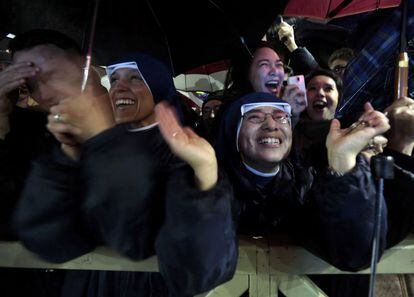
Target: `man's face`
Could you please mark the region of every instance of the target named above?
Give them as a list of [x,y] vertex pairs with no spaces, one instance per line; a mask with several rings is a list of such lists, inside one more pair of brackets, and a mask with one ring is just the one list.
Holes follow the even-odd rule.
[[[243,117],[238,140],[239,149],[245,163],[253,168],[262,172],[269,172],[273,171],[280,161],[286,158],[290,150],[292,142],[292,134],[290,121],[286,120],[287,114],[282,111],[270,106],[262,106],[248,112]],[[263,123],[257,123],[264,112],[266,114]],[[270,113],[274,114],[271,117]]]
[[259,92],[272,93],[279,97],[284,77],[284,69],[282,60],[276,52],[270,48],[264,47],[266,48],[260,48],[255,52],[253,60],[250,66],[249,73],[249,80],[253,87],[255,92]]
[[333,62],[329,65],[330,69],[342,78],[344,74],[347,65],[349,61],[341,59],[337,59],[333,61],[331,61]]
[[210,119],[214,119],[216,117],[220,107],[222,103],[220,100],[219,100],[214,99],[210,100],[203,106],[202,115],[204,121],[206,121]]
[[335,81],[331,78],[327,76],[320,75],[314,77],[308,82],[307,89],[307,97],[308,101],[307,112],[308,116],[313,120],[330,120],[334,118],[336,108],[338,104],[339,94],[336,85]]
[[81,56],[63,50],[53,45],[40,45],[29,49],[16,52],[13,57],[13,63],[24,62],[32,62],[34,66],[40,70],[35,76],[28,79],[26,84],[33,99],[36,100],[41,108],[47,111],[54,105],[58,104],[62,99],[78,95],[81,91],[82,71],[82,60]]
[[109,93],[114,111],[115,119],[117,123],[124,123],[128,122],[135,123],[139,127],[143,127],[151,124],[155,122],[155,116],[154,109],[155,105],[152,94],[138,70],[127,68],[122,68],[115,71],[110,78],[111,87]]

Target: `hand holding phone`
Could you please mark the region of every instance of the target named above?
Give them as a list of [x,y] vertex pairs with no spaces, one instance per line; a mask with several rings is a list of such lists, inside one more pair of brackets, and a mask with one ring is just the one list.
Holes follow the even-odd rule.
[[298,75],[296,76],[292,76],[287,79],[287,85],[284,90],[282,99],[288,102],[291,106],[294,114],[299,114],[306,108],[307,104],[306,90],[305,83],[303,75]]

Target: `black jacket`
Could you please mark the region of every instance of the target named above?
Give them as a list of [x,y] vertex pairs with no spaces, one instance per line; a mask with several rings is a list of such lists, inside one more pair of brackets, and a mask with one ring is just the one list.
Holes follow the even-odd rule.
[[10,130],[4,140],[0,140],[0,237],[2,239],[13,239],[15,238],[10,227],[10,220],[16,203],[22,189],[30,168],[31,161],[35,159],[42,154],[49,153],[57,142],[46,129],[46,114],[36,111],[15,107],[9,118]]
[[[236,209],[236,216],[242,233],[255,234],[260,231],[266,235],[274,232],[275,228],[283,228],[299,239],[305,247],[340,269],[354,271],[365,267],[370,264],[371,252],[371,242],[374,231],[374,220],[375,188],[369,167],[360,158],[355,169],[341,177],[333,176],[324,171],[317,173],[313,167],[300,163],[298,158],[293,163],[285,159],[279,163],[280,169],[276,176],[271,180],[265,180],[261,177],[255,175],[246,169],[236,146],[238,131],[241,119],[241,108],[243,104],[260,103],[273,103],[281,100],[276,98],[271,94],[263,93],[251,93],[234,102],[229,108],[223,119],[219,136],[216,145],[218,157],[227,171],[232,182],[238,207]],[[386,216],[386,206],[382,212],[380,253],[384,250],[387,229]]]
[[[188,296],[208,290],[232,277],[237,262],[237,248],[230,207],[231,192],[226,177],[221,174],[218,184],[210,191],[199,191],[195,186],[191,169],[173,156],[160,134],[158,127],[138,132],[130,132],[127,125],[121,125],[104,132],[85,143],[79,162],[73,162],[57,152],[36,162],[30,175],[16,217],[17,232],[27,247],[49,261],[63,262],[90,251],[97,245],[104,244],[131,258],[138,260],[157,254],[159,261],[159,269],[172,296]],[[144,296],[152,294],[143,287],[139,294]],[[110,296],[107,291],[95,296]],[[143,277],[150,281],[146,273],[141,273]],[[124,293],[132,288],[124,287]]]

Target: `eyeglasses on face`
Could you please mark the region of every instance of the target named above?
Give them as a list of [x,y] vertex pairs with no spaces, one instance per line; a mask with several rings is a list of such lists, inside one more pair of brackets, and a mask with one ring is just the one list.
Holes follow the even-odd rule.
[[337,65],[331,70],[334,72],[338,74],[338,73],[342,73],[346,68],[346,66],[338,65]]
[[251,111],[243,115],[243,119],[244,118],[251,123],[258,124],[262,123],[266,120],[266,116],[269,115],[271,116],[273,120],[280,124],[289,124],[290,122],[290,116],[286,114],[281,114],[280,111],[276,110],[268,113],[266,113],[262,111]]

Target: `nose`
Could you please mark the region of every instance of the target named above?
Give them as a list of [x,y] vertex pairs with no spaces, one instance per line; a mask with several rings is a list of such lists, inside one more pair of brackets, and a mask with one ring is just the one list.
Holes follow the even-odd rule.
[[275,121],[271,115],[272,114],[267,114],[266,113],[264,122],[262,124],[261,128],[264,130],[268,130],[272,131],[280,129],[279,128],[279,123],[276,121]]
[[123,78],[119,78],[115,85],[116,86],[113,86],[114,89],[121,90],[125,90],[129,89],[129,84],[127,79]]
[[325,96],[325,90],[324,92],[323,88],[319,88],[317,92],[317,95],[320,99],[320,97],[324,98]]
[[59,97],[57,92],[50,87],[45,84],[41,82],[38,82],[36,89],[31,91],[33,98],[41,104],[43,103],[46,104],[50,104],[53,100],[54,98]]

